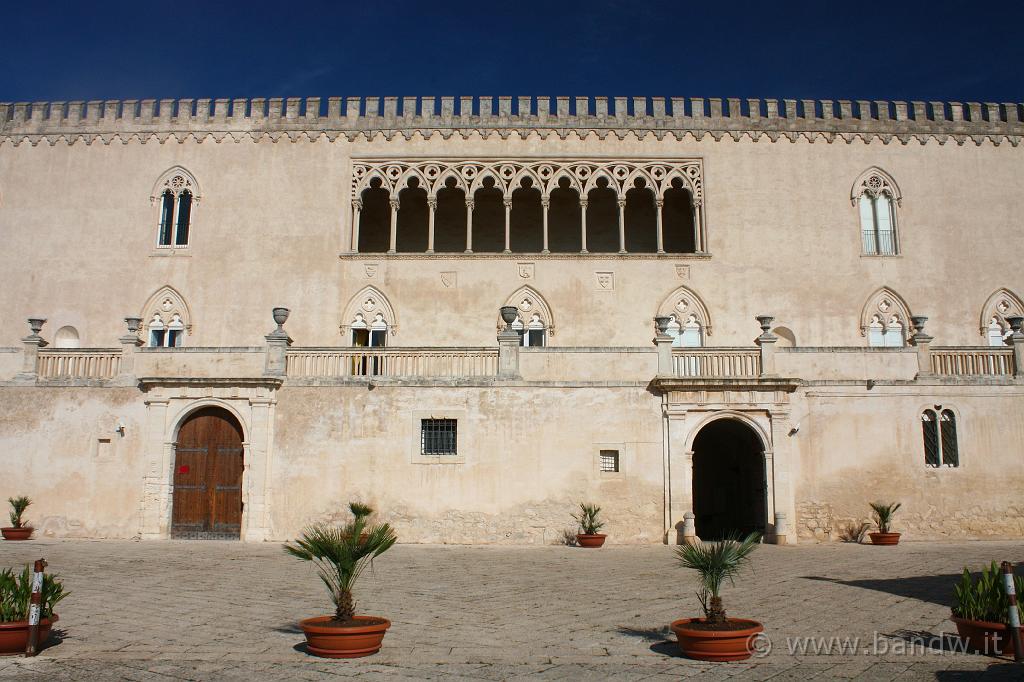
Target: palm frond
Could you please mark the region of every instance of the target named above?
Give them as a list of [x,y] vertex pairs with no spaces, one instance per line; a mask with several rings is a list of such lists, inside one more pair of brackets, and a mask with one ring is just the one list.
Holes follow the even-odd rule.
[[713,597],[720,597],[722,584],[728,579],[731,585],[743,565],[760,542],[761,534],[751,533],[741,540],[737,534],[720,541],[680,546],[676,548],[676,556],[681,566],[697,571],[701,588]]

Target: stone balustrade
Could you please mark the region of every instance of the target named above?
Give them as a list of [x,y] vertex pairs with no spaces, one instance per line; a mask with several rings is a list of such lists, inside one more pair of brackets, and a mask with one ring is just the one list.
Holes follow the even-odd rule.
[[41,349],[38,353],[38,367],[37,372],[40,379],[113,379],[120,371],[121,349],[113,349],[99,348],[97,349]]
[[761,353],[758,349],[738,348],[715,348],[704,347],[700,348],[673,349],[673,364],[675,376],[684,377],[704,377],[713,378],[736,377],[758,377],[761,373]]
[[482,377],[495,377],[498,372],[498,350],[494,348],[307,348],[289,349],[286,354],[286,376],[290,378],[404,377],[457,378]]
[[960,347],[958,348],[932,348],[930,352],[932,370],[936,375],[951,376],[1013,376],[1015,372],[1014,353],[1013,348],[983,347]]

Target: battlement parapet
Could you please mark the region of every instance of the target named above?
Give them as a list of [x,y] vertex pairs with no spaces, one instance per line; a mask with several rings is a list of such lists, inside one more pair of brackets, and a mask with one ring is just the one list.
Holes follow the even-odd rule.
[[1024,132],[1024,104],[1006,103],[730,98],[636,97],[337,97],[321,98],[154,99],[0,103],[0,139],[46,138],[160,134],[321,133],[355,135],[430,133],[512,131],[552,131],[563,137],[573,130],[582,136],[594,130],[601,138],[610,133],[623,137],[627,132],[701,136],[750,135],[755,139],[814,134],[911,139],[974,139],[1009,140],[1015,147]]

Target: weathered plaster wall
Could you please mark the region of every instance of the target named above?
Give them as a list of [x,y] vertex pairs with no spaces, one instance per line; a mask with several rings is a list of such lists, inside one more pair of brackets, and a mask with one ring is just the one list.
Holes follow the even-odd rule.
[[[608,531],[619,542],[659,542],[662,535],[662,457],[657,402],[638,389],[484,388],[420,388],[381,386],[369,391],[364,387],[282,388],[278,399],[274,449],[273,535],[292,536],[302,525],[314,519],[347,518],[347,501],[358,498],[381,510],[380,517],[395,523],[403,542],[551,543],[574,524],[570,516],[584,500],[602,505]],[[430,416],[459,418],[459,457],[421,457],[418,420]],[[601,474],[597,463],[601,447],[620,449],[620,474]]]
[[[798,532],[803,539],[837,540],[843,528],[852,523],[871,520],[870,501],[899,501],[904,505],[896,517],[895,527],[909,539],[936,539],[956,537],[1021,537],[1024,533],[1024,503],[1019,492],[1024,488],[1024,428],[1020,417],[1024,411],[1024,394],[1019,387],[979,387],[877,386],[870,390],[859,387],[818,388],[806,392],[806,416],[793,411],[802,428],[794,438],[799,446],[801,468],[798,486]],[[926,467],[920,413],[937,404],[953,410],[957,418],[960,467]]]
[[[25,514],[41,537],[132,537],[138,533],[143,470],[141,455],[142,429],[145,407],[136,388],[81,388],[2,387],[0,394],[0,499],[24,494],[34,501]],[[124,437],[115,431],[119,423],[125,426]]]
[[[184,141],[0,146],[0,266],[7,275],[0,301],[10,313],[0,324],[0,344],[15,345],[27,332],[23,320],[32,313],[49,317],[44,337],[66,323],[78,327],[83,346],[115,346],[126,314],[139,314],[148,296],[166,283],[182,292],[194,314],[190,345],[256,345],[272,327],[269,311],[276,304],[293,308],[289,330],[298,345],[347,345],[339,332],[342,310],[357,290],[372,283],[387,294],[402,324],[395,345],[493,345],[497,307],[523,283],[544,294],[560,321],[552,346],[649,345],[654,311],[672,289],[684,283],[699,292],[714,317],[713,345],[749,345],[757,330],[752,316],[768,311],[795,333],[798,345],[864,345],[859,317],[867,296],[884,284],[903,296],[915,314],[926,314],[936,344],[981,344],[977,323],[984,302],[997,287],[1024,290],[1012,250],[1024,201],[1016,186],[1024,166],[1021,149],[1005,144],[919,144],[769,140],[624,138],[481,138],[474,132],[468,140],[432,138],[316,141]],[[621,259],[612,254],[587,258],[531,259],[529,255],[408,259],[377,254],[338,259],[350,246],[350,157],[409,157],[441,156],[703,158],[710,258]],[[862,257],[858,217],[849,197],[856,176],[875,164],[895,177],[904,196],[899,216],[902,255],[894,258]],[[157,208],[148,201],[158,176],[176,163],[188,168],[201,183],[201,201],[195,210],[191,244],[187,250],[155,252]],[[614,290],[599,289],[595,272],[613,272]],[[533,278],[520,278],[517,262],[535,262]],[[457,285],[444,287],[440,273],[457,272]],[[676,276],[676,263],[691,265],[687,281]],[[364,262],[379,264],[374,278],[366,277]],[[985,258],[964,257],[984,248]]]

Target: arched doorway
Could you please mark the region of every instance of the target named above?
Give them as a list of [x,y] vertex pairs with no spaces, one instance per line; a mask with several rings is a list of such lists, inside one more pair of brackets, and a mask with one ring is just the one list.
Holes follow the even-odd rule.
[[766,492],[763,442],[753,428],[736,419],[723,418],[713,421],[701,428],[693,443],[693,503],[697,536],[704,540],[717,540],[732,534],[745,535],[753,531],[764,533],[766,529]]
[[171,533],[172,538],[219,539],[240,539],[242,503],[243,433],[241,426],[231,413],[221,407],[205,407],[191,414],[180,427],[175,447],[175,457]]

